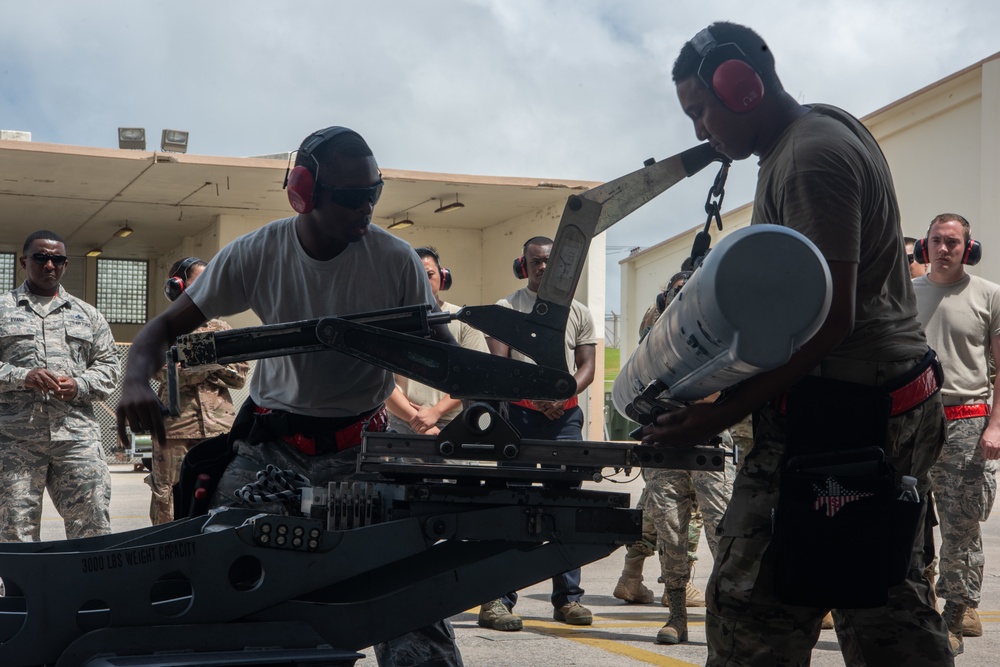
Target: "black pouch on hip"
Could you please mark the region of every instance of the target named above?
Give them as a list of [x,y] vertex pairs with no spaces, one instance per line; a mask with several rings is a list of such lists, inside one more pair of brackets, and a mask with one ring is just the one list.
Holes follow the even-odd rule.
[[173,487],[174,515],[176,519],[197,517],[207,514],[210,500],[228,465],[235,456],[234,442],[238,439],[246,439],[252,427],[254,402],[248,397],[237,415],[230,432],[216,436],[200,442],[190,449],[185,456],[181,465],[179,480]]
[[885,556],[892,550],[893,538],[894,470],[885,460],[881,448],[871,447],[832,453],[794,456],[782,471],[780,500],[774,515],[774,547],[776,554],[775,594],[779,601],[792,605],[825,608],[866,608],[882,606],[887,603],[890,559]]
[[781,474],[780,496],[773,523],[776,555],[775,595],[780,601],[794,605],[825,608],[871,608],[887,603],[892,559],[894,537],[895,471],[885,460],[884,449],[892,398],[882,388],[809,376],[792,388],[786,397],[787,433],[787,455]]

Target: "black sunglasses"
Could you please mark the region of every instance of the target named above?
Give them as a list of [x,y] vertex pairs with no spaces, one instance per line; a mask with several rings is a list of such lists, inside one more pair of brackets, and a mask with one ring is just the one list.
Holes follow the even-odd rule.
[[909,264],[913,264],[915,260],[915,257],[913,253],[909,253],[908,255],[907,253],[907,259]]
[[41,253],[35,253],[31,255],[34,262],[42,266],[46,265],[50,260],[56,267],[65,265],[68,260],[67,256],[59,255],[52,255]]
[[379,201],[385,181],[380,180],[374,185],[369,187],[351,188],[340,188],[321,183],[316,183],[315,189],[329,192],[332,203],[351,209],[358,209],[370,202],[374,206]]

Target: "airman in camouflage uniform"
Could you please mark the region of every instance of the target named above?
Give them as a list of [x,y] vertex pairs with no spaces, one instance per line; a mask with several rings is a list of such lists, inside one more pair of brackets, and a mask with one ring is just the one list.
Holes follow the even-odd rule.
[[[229,390],[244,387],[249,369],[248,362],[238,362],[233,364],[206,366],[195,369],[179,368],[178,378],[179,394],[179,416],[166,418],[167,439],[163,446],[154,442],[151,473],[145,480],[152,490],[150,509],[151,522],[155,525],[172,521],[174,517],[172,488],[178,481],[181,464],[188,450],[202,440],[229,432],[237,413]],[[226,331],[232,328],[221,319],[212,319],[193,333]],[[166,404],[168,400],[165,373],[162,369],[157,378],[160,382],[160,399]]]
[[[154,441],[151,474],[144,480],[151,488],[150,518],[154,525],[170,522],[174,519],[173,504],[173,487],[179,479],[181,465],[188,450],[202,440],[229,432],[237,414],[229,390],[241,388],[246,382],[249,366],[245,361],[228,365],[203,366],[196,369],[188,369],[178,365],[179,416],[165,418],[166,440],[162,444]],[[170,277],[164,287],[166,297],[173,302],[195,281],[207,265],[204,261],[195,257],[188,257],[177,261],[170,267]],[[223,320],[211,319],[192,333],[216,332],[232,329]],[[167,405],[169,400],[165,366],[155,375],[160,384],[159,399]]]
[[964,268],[973,243],[970,223],[960,215],[947,213],[935,216],[928,229],[924,251],[932,266],[931,273],[913,280],[919,320],[923,325],[930,345],[939,352],[945,376],[942,390],[948,422],[947,437],[941,458],[930,473],[941,533],[940,568],[935,592],[946,602],[942,615],[952,623],[952,646],[960,653],[964,647],[962,636],[981,636],[982,628],[978,614],[985,559],[980,526],[989,497],[987,463],[1000,457],[1000,423],[990,419],[991,409],[997,407],[996,381],[990,382],[989,357],[1000,353],[1000,286],[967,273]]
[[[705,606],[705,598],[693,585],[691,581],[701,529],[705,526],[710,548],[714,557],[718,541],[716,530],[728,503],[736,471],[731,459],[727,459],[726,470],[722,472],[644,469],[643,474],[646,484],[637,506],[643,510],[643,539],[628,549],[624,570],[612,594],[617,598],[642,603],[652,602],[653,593],[642,584],[642,563],[652,552],[653,544],[659,553],[661,569],[660,581],[666,586],[660,603],[670,607],[669,590],[683,590],[684,606]],[[665,289],[646,313],[640,326],[640,339],[647,333],[691,275],[689,271],[681,271],[670,278]],[[668,624],[658,633],[657,641],[661,643],[677,643],[683,634]],[[733,440],[728,430],[720,434],[725,447],[732,449]]]
[[104,317],[92,306],[70,295],[59,284],[67,265],[65,243],[55,232],[41,231],[28,236],[20,262],[27,275],[26,281],[0,299],[0,508],[0,541],[39,541],[43,496],[46,489],[63,519],[68,540],[110,533],[110,474],[102,452],[100,427],[95,415],[94,402],[109,397],[119,378],[119,361],[111,331]]

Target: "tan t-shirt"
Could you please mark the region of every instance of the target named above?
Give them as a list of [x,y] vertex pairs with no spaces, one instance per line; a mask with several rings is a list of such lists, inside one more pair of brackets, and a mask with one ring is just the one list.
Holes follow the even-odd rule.
[[[573,299],[566,325],[565,348],[567,368],[571,374],[576,371],[575,348],[582,345],[596,345],[597,341],[592,317],[588,307]],[[538,294],[525,287],[498,301],[497,305],[513,309],[523,313],[529,313],[533,308]],[[513,359],[530,363],[536,362],[512,348],[509,354]]]
[[[417,405],[424,406],[433,406],[448,394],[441,391],[400,375],[395,375],[396,383],[408,400]],[[447,325],[452,335],[461,347],[489,354],[489,350],[483,333],[465,322],[458,320],[453,320]],[[462,408],[458,407],[442,415],[438,423],[449,422],[460,413]],[[446,302],[441,305],[441,311],[455,313],[461,308]]]
[[989,359],[991,355],[991,337],[1000,336],[1000,286],[976,276],[967,275],[955,283],[945,284],[935,283],[924,275],[913,280],[919,314],[918,319],[924,327],[929,344],[937,353],[944,371],[942,394],[946,405],[985,403],[990,401],[990,378]]
[[799,231],[815,243],[826,260],[858,264],[854,329],[830,355],[856,360],[897,361],[921,358],[926,350],[925,340],[916,318],[916,306],[905,256],[899,211],[889,168],[878,146],[861,123],[843,111],[826,105],[813,105],[809,112],[791,124],[761,159],[752,224],[777,224]]

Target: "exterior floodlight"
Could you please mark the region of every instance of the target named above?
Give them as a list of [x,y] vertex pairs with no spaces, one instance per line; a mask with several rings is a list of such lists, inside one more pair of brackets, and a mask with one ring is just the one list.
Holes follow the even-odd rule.
[[126,149],[145,150],[146,146],[145,132],[144,128],[128,128],[118,127],[118,138],[119,148]]
[[188,145],[189,134],[187,131],[183,131],[164,129],[162,133],[161,148],[164,151],[186,153]]

